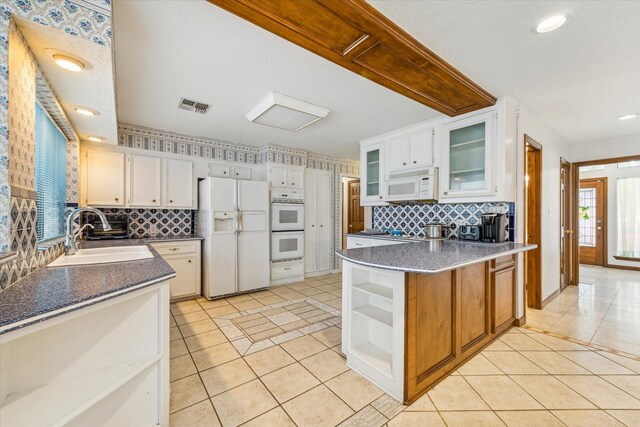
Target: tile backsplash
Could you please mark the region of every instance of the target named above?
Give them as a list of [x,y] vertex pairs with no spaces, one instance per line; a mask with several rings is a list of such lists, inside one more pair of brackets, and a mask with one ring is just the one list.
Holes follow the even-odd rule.
[[491,203],[457,203],[453,204],[437,203],[425,203],[377,207],[373,208],[372,222],[373,228],[380,229],[384,228],[401,229],[405,234],[424,237],[424,223],[437,223],[452,226],[444,230],[446,237],[458,237],[456,223],[459,219],[467,224],[474,225],[480,225],[480,218],[483,213],[503,213],[507,215],[507,219],[509,231],[509,240],[514,241],[515,219],[515,203],[493,202]]
[[108,213],[121,214],[127,214],[129,217],[129,228],[128,233],[130,238],[165,237],[191,235],[195,233],[196,215],[197,211],[185,209],[129,209],[107,208],[101,210]]

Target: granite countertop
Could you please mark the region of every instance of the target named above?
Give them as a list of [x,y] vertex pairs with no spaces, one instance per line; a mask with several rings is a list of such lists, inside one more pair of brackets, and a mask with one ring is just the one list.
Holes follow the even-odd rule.
[[[0,293],[0,334],[24,327],[95,303],[109,298],[175,277],[175,272],[150,245],[149,249],[155,257],[148,259],[111,263],[48,268],[43,267],[28,275],[12,286]],[[81,242],[80,248],[146,245],[153,242],[183,240],[202,240],[198,235],[154,238],[92,241]]]
[[347,261],[362,265],[384,269],[400,271],[433,274],[458,268],[463,266],[533,249],[537,246],[511,242],[501,243],[488,243],[451,240],[436,240],[434,241],[419,241],[403,244],[369,247],[341,250],[335,252],[339,257]]

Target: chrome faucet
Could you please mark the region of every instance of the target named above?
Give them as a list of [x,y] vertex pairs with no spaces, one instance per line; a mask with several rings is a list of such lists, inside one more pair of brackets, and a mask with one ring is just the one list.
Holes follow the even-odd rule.
[[[66,227],[65,250],[65,255],[75,255],[77,248],[76,236],[73,233],[73,221],[77,215],[83,212],[91,212],[98,215],[102,223],[104,231],[109,231],[111,228],[106,217],[103,212],[95,208],[89,207],[79,207],[70,212],[66,219]],[[83,227],[78,234],[82,232]]]

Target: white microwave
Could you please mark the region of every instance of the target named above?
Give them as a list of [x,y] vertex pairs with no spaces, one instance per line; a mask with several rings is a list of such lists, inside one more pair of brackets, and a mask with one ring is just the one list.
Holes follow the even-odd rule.
[[385,201],[390,202],[415,201],[433,201],[437,200],[438,176],[438,168],[428,168],[415,172],[392,175],[386,180],[385,195]]

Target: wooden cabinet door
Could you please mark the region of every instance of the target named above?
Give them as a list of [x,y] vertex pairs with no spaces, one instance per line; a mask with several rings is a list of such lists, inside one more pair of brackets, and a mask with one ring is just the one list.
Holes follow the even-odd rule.
[[434,143],[433,128],[426,128],[428,129],[421,130],[411,134],[410,141],[410,167],[414,168],[417,167],[426,167],[433,166],[434,160]]
[[128,205],[134,207],[155,207],[161,205],[161,189],[162,185],[161,178],[161,158],[136,155],[129,155]]
[[120,152],[100,151],[89,150],[87,154],[87,204],[95,206],[125,206],[125,154]]
[[193,255],[188,256],[184,256],[166,257],[165,260],[172,268],[176,273],[176,277],[170,280],[170,295],[172,299],[174,298],[192,295],[196,295],[200,294],[199,283],[197,279],[197,274],[199,274],[196,257]]
[[493,297],[492,312],[492,333],[498,333],[512,325],[515,318],[515,304],[516,282],[516,272],[515,261],[505,268],[491,273],[492,293]]
[[461,344],[462,353],[476,343],[489,335],[489,323],[488,310],[490,302],[489,297],[490,288],[487,278],[487,263],[481,262],[460,269],[461,275],[461,302],[460,310],[461,318],[460,322]]
[[411,155],[412,139],[411,135],[407,134],[393,138],[390,138],[387,144],[387,151],[388,155],[387,160],[387,173],[401,172],[403,170],[411,168]]
[[288,182],[287,186],[291,188],[300,189],[304,189],[304,170],[296,168],[287,170],[287,174]]
[[287,169],[285,167],[277,166],[271,166],[271,186],[278,188],[287,187],[288,185]]
[[193,162],[184,160],[167,159],[165,162],[164,185],[165,192],[164,205],[170,208],[194,208],[193,198],[194,194],[193,187],[194,183],[193,172]]

